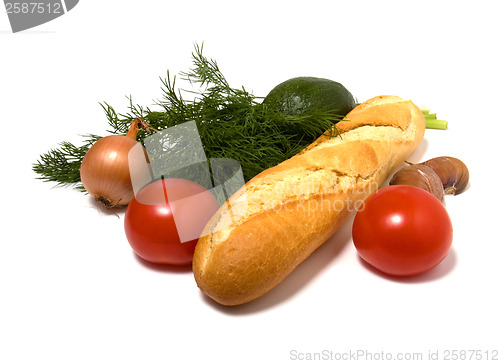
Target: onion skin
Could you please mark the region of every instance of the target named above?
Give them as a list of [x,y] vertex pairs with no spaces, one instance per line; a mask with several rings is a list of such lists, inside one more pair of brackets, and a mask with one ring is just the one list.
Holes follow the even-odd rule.
[[[134,193],[130,173],[128,156],[130,149],[140,143],[136,140],[140,119],[135,119],[126,135],[110,135],[102,138],[93,144],[84,157],[80,167],[80,175],[81,181],[86,191],[99,203],[109,208],[128,205],[134,196]],[[147,160],[147,153],[143,146],[143,148]]]
[[389,183],[391,185],[408,185],[420,188],[434,195],[439,201],[444,202],[444,195],[445,195],[443,186],[439,177],[433,169],[425,165],[415,164],[417,165],[412,165],[401,168],[392,178]]
[[462,193],[467,187],[469,180],[469,172],[467,166],[459,159],[452,157],[445,156],[443,157],[437,157],[418,164],[407,162],[410,165],[400,169],[392,178],[389,183],[391,185],[410,185],[418,187],[427,191],[433,194],[443,203],[445,195],[456,195]]
[[442,181],[445,190],[445,194],[457,195],[463,192],[466,188],[469,181],[469,171],[466,165],[459,159],[453,157],[446,156],[434,158],[422,163],[423,164],[433,169]]

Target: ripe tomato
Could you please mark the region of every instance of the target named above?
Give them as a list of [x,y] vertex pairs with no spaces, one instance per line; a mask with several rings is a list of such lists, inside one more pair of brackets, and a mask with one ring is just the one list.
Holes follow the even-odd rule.
[[170,178],[155,181],[141,189],[128,205],[124,221],[126,237],[135,253],[149,262],[165,264],[184,265],[191,263],[195,247],[205,225],[219,207],[218,202],[211,192],[200,185],[185,179]]
[[353,220],[352,235],[354,244],[360,256],[368,263],[381,271],[391,275],[404,276],[416,275],[428,271],[440,263],[446,256],[451,247],[453,231],[450,218],[444,206],[436,197],[424,190],[411,186],[394,185],[382,188],[367,198]]

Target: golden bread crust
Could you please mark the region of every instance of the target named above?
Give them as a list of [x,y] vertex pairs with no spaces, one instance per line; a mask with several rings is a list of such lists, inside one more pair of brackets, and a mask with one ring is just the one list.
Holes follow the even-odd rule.
[[358,106],[336,125],[340,135],[333,137],[323,135],[297,155],[257,175],[229,199],[209,222],[197,245],[193,260],[193,272],[197,283],[202,292],[223,305],[235,305],[248,302],[263,295],[279,283],[316,249],[338,230],[347,217],[359,207],[359,203],[376,190],[419,144],[425,132],[425,120],[423,114],[413,103],[394,96],[378,96]]

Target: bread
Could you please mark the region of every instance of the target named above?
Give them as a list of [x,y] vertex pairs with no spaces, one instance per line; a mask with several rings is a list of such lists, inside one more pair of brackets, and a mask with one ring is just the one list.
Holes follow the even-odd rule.
[[355,211],[363,200],[379,188],[419,144],[425,133],[425,120],[421,110],[411,102],[396,96],[380,96],[371,99],[358,106],[336,125],[340,134],[334,137],[324,134],[300,153],[276,166],[264,171],[252,179],[223,205],[208,223],[196,247],[193,260],[194,277],[201,291],[222,305],[236,305],[246,303],[263,295],[277,285],[314,251],[338,230],[349,215]]

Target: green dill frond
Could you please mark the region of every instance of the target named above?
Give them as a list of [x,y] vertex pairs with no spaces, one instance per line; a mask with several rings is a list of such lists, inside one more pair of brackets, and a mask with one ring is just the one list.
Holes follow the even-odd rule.
[[57,186],[66,185],[75,185],[76,188],[81,189],[80,170],[80,166],[83,159],[90,146],[102,137],[92,134],[84,135],[85,139],[82,146],[76,146],[72,143],[66,141],[60,143],[58,148],[52,149],[41,155],[37,162],[33,164],[33,171],[41,176],[38,179],[45,181],[57,182]]
[[[177,88],[177,78],[168,72],[165,78],[160,78],[162,96],[154,103],[161,110],[154,110],[134,104],[130,96],[127,113],[119,113],[106,102],[100,103],[108,121],[108,132],[112,134],[126,134],[133,120],[138,117],[142,118],[155,130],[162,130],[189,121],[195,121],[207,158],[227,158],[237,160],[240,164],[246,181],[268,168],[278,164],[296,154],[316,139],[326,131],[332,135],[336,122],[342,118],[329,112],[316,111],[309,115],[286,115],[268,108],[260,102],[263,97],[258,97],[247,91],[244,87],[236,88],[231,87],[221,71],[216,61],[203,56],[203,46],[196,45],[192,54],[193,66],[190,70],[179,74],[179,79],[188,83],[192,89]],[[80,147],[67,142],[61,143],[60,147],[43,154],[33,167],[34,171],[40,175],[40,179],[47,181],[54,181],[60,184],[76,184],[80,182],[79,167],[86,152],[99,137],[90,133]],[[138,139],[141,143],[150,134],[140,129]]]

